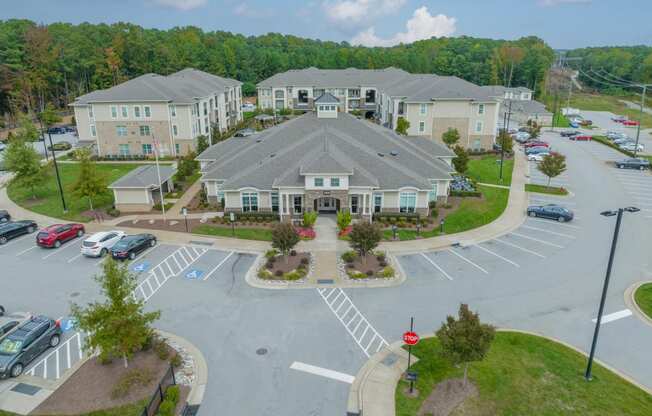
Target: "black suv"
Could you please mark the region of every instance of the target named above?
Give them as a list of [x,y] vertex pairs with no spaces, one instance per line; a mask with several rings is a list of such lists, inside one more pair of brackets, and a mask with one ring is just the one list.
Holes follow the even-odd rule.
[[128,259],[133,260],[140,253],[147,249],[156,245],[156,238],[154,235],[145,233],[145,234],[130,235],[125,237],[116,243],[111,249],[112,258],[121,260]]
[[60,343],[62,331],[58,322],[44,316],[31,317],[31,318],[18,326],[5,337],[0,343],[0,379],[11,377],[17,377],[21,375],[25,367],[33,360],[50,347],[55,347]]
[[11,218],[10,214],[5,210],[0,210],[0,223],[8,222]]
[[623,169],[627,168],[628,169],[634,169],[641,170],[650,169],[650,161],[646,159],[634,158],[630,158],[615,162],[617,168]]

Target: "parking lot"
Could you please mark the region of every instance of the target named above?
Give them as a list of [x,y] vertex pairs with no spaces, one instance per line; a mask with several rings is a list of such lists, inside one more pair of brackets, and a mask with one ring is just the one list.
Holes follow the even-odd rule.
[[[599,129],[593,131],[592,134],[603,134],[608,131],[621,132],[633,139],[636,139],[637,130],[637,126],[625,126],[621,123],[617,123],[611,120],[617,115],[610,112],[602,111],[586,111],[582,110],[581,114],[584,118],[592,120],[594,125],[598,127]],[[648,132],[651,130],[641,130],[639,142],[645,147],[643,154],[651,154],[652,150],[652,136]]]

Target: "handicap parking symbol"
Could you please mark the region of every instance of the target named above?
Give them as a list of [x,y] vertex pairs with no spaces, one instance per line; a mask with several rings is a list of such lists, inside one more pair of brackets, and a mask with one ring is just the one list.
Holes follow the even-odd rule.
[[143,261],[143,262],[136,264],[133,266],[132,267],[132,271],[137,273],[141,273],[146,271],[150,267],[150,263],[146,261]]
[[201,278],[203,276],[204,272],[201,270],[195,269],[193,269],[191,270],[185,274],[185,278],[191,280],[197,280]]
[[63,332],[67,332],[71,330],[75,327],[77,323],[76,319],[72,318],[65,318],[61,319],[60,324],[61,329]]

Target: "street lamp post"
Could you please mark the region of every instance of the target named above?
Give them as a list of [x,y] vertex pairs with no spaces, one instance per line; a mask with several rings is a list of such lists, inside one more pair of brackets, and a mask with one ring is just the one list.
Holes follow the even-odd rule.
[[52,140],[50,132],[48,130],[48,135],[53,162],[55,170],[58,187],[62,203],[63,208],[63,212],[66,213],[67,211],[67,207],[64,195],[61,181],[57,163],[56,159],[54,146]]
[[617,210],[605,211],[600,214],[607,217],[613,216],[617,216],[608,263],[606,274],[601,297],[593,338],[585,375],[585,379],[589,382],[592,378],[592,367],[600,328],[611,274],[622,218],[623,212],[628,212],[632,213],[640,211],[640,209],[633,207],[628,207],[624,208],[620,208]]

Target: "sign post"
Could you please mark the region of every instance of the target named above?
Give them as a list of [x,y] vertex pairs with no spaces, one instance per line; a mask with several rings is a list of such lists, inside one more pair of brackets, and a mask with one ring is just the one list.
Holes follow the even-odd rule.
[[185,222],[185,226],[186,232],[189,232],[188,222],[187,215],[187,209],[188,208],[184,207],[182,209],[182,214],[184,217]]
[[230,214],[230,220],[232,227],[232,236],[235,237],[235,215],[232,211]]
[[406,377],[410,382],[410,389],[409,391],[411,395],[413,392],[414,381],[415,381],[418,375],[414,372],[410,372],[409,370],[411,363],[411,347],[419,342],[419,336],[414,331],[414,319],[415,318],[411,317],[410,326],[410,331],[403,333],[403,340],[408,346],[408,363],[406,373]]

